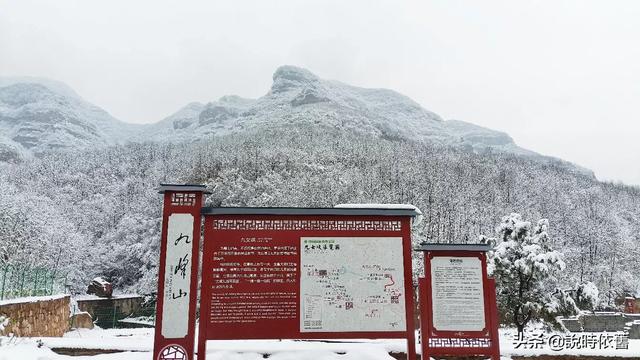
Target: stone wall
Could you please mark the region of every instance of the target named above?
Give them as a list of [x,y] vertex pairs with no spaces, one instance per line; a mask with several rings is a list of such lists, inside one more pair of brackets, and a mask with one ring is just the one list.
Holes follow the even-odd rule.
[[605,313],[604,314],[596,313],[595,314],[582,316],[583,331],[588,332],[608,332],[623,331],[625,327],[625,324],[630,321],[623,315],[618,313],[609,314]]
[[635,320],[630,326],[629,329],[629,338],[632,339],[640,339],[640,321]]
[[594,313],[592,314],[582,314],[576,318],[564,318],[560,320],[566,329],[571,332],[604,332],[629,331],[629,339],[640,339],[640,315],[636,314],[608,313]]
[[69,311],[70,298],[67,294],[50,296],[32,297],[0,301],[0,314],[9,317],[9,322],[5,329],[1,334],[6,335],[12,334],[21,337],[60,337],[69,329],[70,309]]
[[573,332],[581,332],[583,331],[582,326],[583,326],[581,321],[577,318],[563,318],[565,319],[561,319],[561,321],[564,326],[568,331]]
[[127,317],[139,310],[143,302],[144,298],[138,295],[115,295],[110,298],[103,298],[92,295],[84,295],[76,298],[78,309],[85,312],[89,313],[96,324],[102,328],[111,328],[116,326],[117,321]]

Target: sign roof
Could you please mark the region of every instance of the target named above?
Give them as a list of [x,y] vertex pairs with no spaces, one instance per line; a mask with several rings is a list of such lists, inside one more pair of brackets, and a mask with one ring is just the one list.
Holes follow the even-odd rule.
[[336,215],[343,216],[347,215],[354,216],[407,216],[414,217],[420,215],[415,209],[392,209],[384,208],[380,209],[372,208],[308,208],[286,207],[205,207],[201,209],[203,215]]

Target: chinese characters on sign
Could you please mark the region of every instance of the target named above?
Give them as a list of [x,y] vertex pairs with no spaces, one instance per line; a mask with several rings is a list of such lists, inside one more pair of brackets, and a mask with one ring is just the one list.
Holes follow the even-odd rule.
[[[225,230],[215,239],[205,243],[205,270],[209,275],[207,313],[211,336],[216,339],[253,338],[304,338],[315,334],[384,332],[400,336],[408,329],[405,290],[405,239],[401,237],[312,236],[306,236],[294,231],[280,232],[250,233],[245,230]],[[252,326],[249,333],[246,326]]]
[[210,322],[214,324],[241,324],[262,322],[266,320],[291,320],[296,318],[296,310],[297,264],[298,248],[278,241],[268,237],[251,237],[247,236],[231,242],[219,242],[219,246],[213,251],[211,295]]
[[431,259],[433,319],[433,327],[439,331],[481,331],[486,328],[484,301],[483,278],[481,261],[476,257],[460,257],[438,256]]
[[174,213],[169,216],[167,230],[167,242],[163,302],[163,319],[161,333],[164,338],[181,338],[186,337],[188,330],[189,292],[191,279],[192,243],[191,237],[193,233],[194,217],[190,214]]

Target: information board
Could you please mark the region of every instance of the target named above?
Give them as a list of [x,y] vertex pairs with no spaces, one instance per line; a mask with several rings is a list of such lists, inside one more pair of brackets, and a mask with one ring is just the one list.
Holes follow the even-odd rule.
[[307,332],[390,331],[402,331],[406,330],[404,298],[403,246],[401,237],[302,237],[301,241],[300,322],[300,332]]
[[[206,186],[197,184],[161,184],[158,190],[163,196],[163,202],[153,360],[206,360],[207,340],[284,339],[369,339],[387,338],[405,339],[407,343],[407,360],[416,360],[414,302],[412,277],[411,220],[422,214],[413,206],[310,208],[202,207]],[[199,311],[197,353],[193,350],[197,307]],[[199,259],[202,228],[204,232],[201,269]]]
[[482,264],[478,257],[464,257],[436,256],[431,259],[431,279],[433,318],[433,328],[438,331],[481,331],[486,328]]
[[[224,212],[221,208],[203,209],[205,222],[200,319],[199,353],[205,353],[206,340],[274,339],[389,338],[406,338],[410,349],[415,348],[411,267],[411,211],[398,210],[396,216],[384,216],[376,214],[396,214],[395,210],[329,209],[289,209],[294,212],[306,212],[320,211],[338,215],[259,215],[207,214],[207,211]],[[248,208],[227,211],[284,211]],[[410,351],[410,359],[415,359],[415,353]],[[377,215],[345,215],[368,213]]]
[[484,356],[496,360],[500,359],[498,327],[498,314],[495,289],[495,280],[487,276],[487,252],[491,250],[491,244],[456,244],[422,243],[417,250],[424,251],[425,277],[419,278],[419,289],[422,357],[427,358]]

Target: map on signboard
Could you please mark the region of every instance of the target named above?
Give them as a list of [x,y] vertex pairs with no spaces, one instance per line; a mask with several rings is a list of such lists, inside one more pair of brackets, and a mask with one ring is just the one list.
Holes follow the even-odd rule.
[[300,325],[300,332],[381,331],[406,331],[406,324],[403,261],[403,243],[401,237],[301,237]]
[[458,257],[438,256],[431,258],[432,305],[433,310],[432,315],[434,328],[439,331],[482,331],[486,328],[485,317],[484,296],[482,264],[478,257]]

